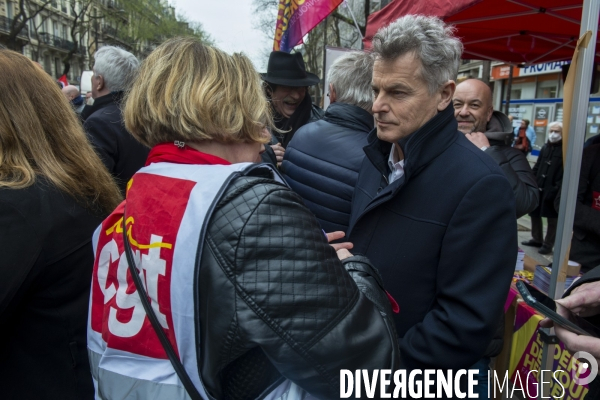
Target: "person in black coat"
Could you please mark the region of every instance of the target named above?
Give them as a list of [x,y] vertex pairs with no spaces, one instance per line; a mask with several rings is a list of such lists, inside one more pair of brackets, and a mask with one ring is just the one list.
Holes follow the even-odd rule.
[[0,372],[0,397],[7,399],[52,399],[69,400],[94,399],[94,393],[86,346],[86,329],[93,260],[92,233],[102,220],[122,199],[112,178],[90,145],[71,106],[52,78],[23,55],[7,50],[0,50],[0,116],[0,142],[0,243]]
[[[539,193],[533,172],[523,152],[511,147],[514,136],[511,122],[507,116],[500,112],[493,110],[492,101],[492,91],[488,85],[478,79],[467,79],[458,85],[454,94],[453,103],[459,130],[478,148],[485,152],[499,165],[509,182],[516,200],[516,217],[518,218],[536,208],[538,204]],[[480,397],[487,396],[487,387],[480,387],[487,384],[488,367],[492,358],[500,354],[503,347],[504,328],[505,324],[504,312],[500,313],[498,320],[496,332],[482,359],[471,368],[480,370],[477,376],[480,382],[478,390]]]
[[577,196],[573,227],[573,235],[571,243],[570,259],[581,264],[584,272],[588,271],[600,264],[600,144],[587,147],[583,153]]
[[376,56],[373,75],[375,130],[370,133],[353,199],[348,239],[354,244],[353,253],[366,255],[380,271],[390,293],[399,303],[400,313],[394,316],[404,369],[466,369],[482,358],[494,334],[511,283],[517,251],[517,232],[514,195],[504,174],[494,160],[478,149],[459,131],[451,104],[462,47],[449,28],[438,18],[408,15],[383,28],[373,38],[373,49]]
[[367,133],[373,129],[374,121],[371,113],[372,101],[372,91],[371,86],[373,57],[367,52],[350,52],[337,59],[332,65],[329,71],[329,94],[331,102],[322,120],[305,125],[298,130],[288,145],[281,168],[284,178],[293,190],[301,196],[309,209],[314,213],[322,228],[327,232],[347,230],[350,215],[352,194],[358,177],[358,171],[364,157],[363,147],[367,145]]
[[95,149],[104,163],[115,179],[123,195],[125,194],[127,183],[136,171],[144,166],[149,150],[133,138],[125,128],[122,115],[121,104],[123,97],[123,92],[130,84],[139,66],[139,61],[130,53],[117,47],[109,46],[104,46],[95,53],[94,75],[92,77],[92,95],[94,102],[89,111],[90,114],[84,122],[84,127]]
[[598,135],[595,135],[586,140],[584,144],[584,149],[588,147],[593,145],[600,144],[600,134],[596,134]]
[[307,88],[320,82],[319,77],[313,73],[307,72],[302,54],[298,52],[294,53],[288,53],[280,51],[272,51],[269,57],[267,72],[261,74],[265,87],[266,94],[270,102],[276,129],[271,131],[272,137],[270,145],[265,147],[266,150],[262,157],[263,161],[280,167],[287,146],[299,128],[308,123],[316,121],[323,117],[324,111],[313,103],[311,97],[308,93]]
[[[531,223],[532,239],[522,242],[523,245],[540,247],[539,254],[547,254],[551,253],[555,241],[557,226],[558,214],[554,206],[554,202],[561,188],[563,173],[562,146],[562,122],[554,122],[549,125],[548,141],[542,148],[539,155],[533,170],[537,178],[537,181],[540,192],[540,202],[537,208],[529,214],[531,218]],[[543,235],[542,217],[547,218],[547,230],[545,238]]]
[[500,112],[493,110],[492,101],[492,92],[488,85],[476,79],[468,79],[457,85],[453,100],[454,108],[460,131],[474,144],[495,160],[501,168],[511,185],[516,201],[516,217],[518,218],[532,211],[538,206],[539,198],[539,192],[534,174],[524,154],[511,146],[514,137],[511,123],[507,116]]

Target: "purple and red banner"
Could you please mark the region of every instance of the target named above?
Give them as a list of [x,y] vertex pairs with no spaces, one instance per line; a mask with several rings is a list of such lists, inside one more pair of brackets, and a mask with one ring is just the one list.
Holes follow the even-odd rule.
[[568,399],[575,400],[584,399],[589,390],[588,385],[579,385],[577,378],[582,378],[581,373],[580,361],[574,358],[562,343],[554,347],[553,362],[553,372],[562,371],[564,372],[542,374],[542,350],[543,344],[538,330],[538,326],[543,317],[539,315],[530,307],[520,302],[517,307],[509,370],[509,378],[515,385],[509,398],[514,398],[511,394],[517,391],[526,399],[537,399],[541,381],[550,382],[550,397],[544,397],[551,399]]
[[279,2],[276,29],[274,41],[273,50],[289,52],[297,45],[303,43],[302,38],[339,6],[343,0],[280,0]]

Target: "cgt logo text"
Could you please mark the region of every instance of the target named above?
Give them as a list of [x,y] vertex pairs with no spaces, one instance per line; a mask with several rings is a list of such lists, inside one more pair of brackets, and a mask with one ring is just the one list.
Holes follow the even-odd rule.
[[[476,389],[478,382],[477,377],[479,370],[475,369],[451,371],[429,369],[423,370],[413,370],[409,373],[405,370],[398,370],[394,371],[384,369],[372,371],[369,377],[369,370],[340,370],[340,398],[411,398],[415,399],[428,398],[446,398],[475,399],[480,397]],[[526,376],[521,377],[518,370],[512,380],[520,385],[510,385],[507,371],[503,377],[499,377],[494,370],[489,372],[487,378],[487,399],[492,393],[506,394],[506,398],[518,398],[526,397],[537,398],[539,394],[543,398],[563,398],[565,394],[565,388],[561,382],[559,375],[566,372],[562,370],[551,371],[547,370],[530,370]],[[557,392],[558,396],[544,396],[539,392],[538,371],[542,383],[552,383],[552,377],[562,390],[562,394]],[[514,392],[519,392],[516,397]]]

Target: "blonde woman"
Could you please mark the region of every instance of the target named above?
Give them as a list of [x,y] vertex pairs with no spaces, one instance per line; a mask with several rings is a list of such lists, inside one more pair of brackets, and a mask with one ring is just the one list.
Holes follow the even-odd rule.
[[51,77],[23,55],[7,50],[0,50],[0,325],[0,397],[10,399],[93,399],[93,388],[86,348],[86,326],[93,254],[91,242],[93,231],[102,220],[122,200],[117,187],[89,143],[69,103]]
[[340,369],[394,368],[398,355],[389,302],[373,269],[365,258],[351,257],[347,249],[340,246],[337,254],[300,198],[287,187],[272,168],[255,164],[269,139],[265,129],[273,124],[258,75],[245,55],[229,55],[191,39],[175,39],[162,44],[145,61],[128,97],[124,112],[127,129],[142,143],[151,149],[146,166],[133,176],[125,202],[102,223],[95,235],[96,258],[94,265],[88,345],[93,375],[97,380],[97,395],[102,398],[182,399],[186,398],[243,399],[307,398],[306,392],[321,399],[338,398]]

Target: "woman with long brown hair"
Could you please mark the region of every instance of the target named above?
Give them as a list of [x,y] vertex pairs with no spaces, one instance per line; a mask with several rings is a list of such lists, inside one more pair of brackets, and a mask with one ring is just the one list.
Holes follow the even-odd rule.
[[26,57],[13,51],[0,49],[0,325],[0,390],[3,398],[83,399],[93,397],[93,387],[86,348],[86,324],[93,259],[92,233],[101,221],[122,200],[118,188],[89,143],[71,107],[52,78]]

